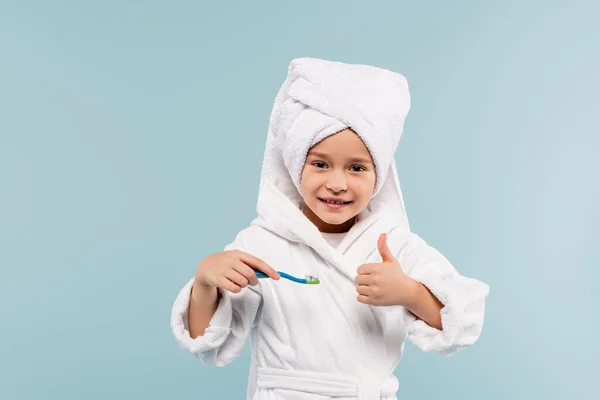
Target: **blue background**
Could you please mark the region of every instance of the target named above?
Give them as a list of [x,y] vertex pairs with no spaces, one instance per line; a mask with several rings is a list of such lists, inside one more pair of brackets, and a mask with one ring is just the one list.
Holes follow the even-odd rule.
[[255,2],[133,1],[1,1],[0,12],[0,399],[239,399],[245,396],[249,352],[223,369],[207,366],[179,349],[169,329],[170,310],[176,295],[204,256],[220,250],[254,218],[260,168],[270,110],[291,58],[307,56],[375,65],[405,74],[411,87],[413,105],[396,158],[412,229],[441,251],[462,273],[490,284],[484,332],[475,346],[448,359],[422,352],[410,343],[397,373],[401,383],[399,399],[585,399],[597,396],[599,247],[598,238],[600,98],[600,6],[595,1],[432,1],[428,2],[288,1]]

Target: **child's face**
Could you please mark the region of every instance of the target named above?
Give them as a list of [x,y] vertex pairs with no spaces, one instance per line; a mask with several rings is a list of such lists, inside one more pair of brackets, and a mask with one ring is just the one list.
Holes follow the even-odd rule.
[[[368,204],[372,196],[376,180],[375,168],[369,152],[363,142],[353,130],[346,129],[323,140],[309,150],[303,170],[301,181],[301,194],[306,205],[303,213],[323,232],[345,232],[353,225],[355,216],[361,212]],[[330,204],[333,200],[344,201],[344,204]]]

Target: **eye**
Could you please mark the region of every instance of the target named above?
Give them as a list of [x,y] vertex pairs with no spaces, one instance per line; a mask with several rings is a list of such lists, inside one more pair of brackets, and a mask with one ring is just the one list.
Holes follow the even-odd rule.
[[365,168],[359,165],[353,165],[351,168],[353,172],[358,172],[366,170]]
[[320,161],[315,161],[317,162],[313,162],[312,165],[316,166],[318,168],[325,168],[326,166],[326,164],[325,163]]

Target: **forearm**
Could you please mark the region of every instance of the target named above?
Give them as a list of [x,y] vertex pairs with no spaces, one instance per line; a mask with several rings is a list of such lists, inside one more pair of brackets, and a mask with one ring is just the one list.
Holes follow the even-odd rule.
[[203,335],[216,311],[219,299],[217,289],[216,287],[200,285],[195,283],[192,288],[192,289],[188,311],[188,321],[190,336],[193,338]]
[[404,305],[409,311],[432,327],[442,330],[441,316],[440,312],[443,307],[443,305],[429,290],[425,285],[411,278],[412,292],[409,303]]

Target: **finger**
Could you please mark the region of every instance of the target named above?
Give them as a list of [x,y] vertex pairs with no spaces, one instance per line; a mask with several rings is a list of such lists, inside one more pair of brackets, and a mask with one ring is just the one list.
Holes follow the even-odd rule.
[[225,277],[222,277],[220,281],[219,282],[219,287],[221,287],[226,290],[233,293],[239,293],[242,289],[237,285]]
[[249,284],[253,286],[257,285],[258,283],[258,279],[256,275],[256,271],[242,261],[237,261],[239,262],[234,263],[233,267],[235,271],[236,271],[247,279]]
[[387,244],[387,236],[384,232],[379,236],[378,241],[378,249],[381,256],[383,262],[396,262],[395,258],[392,253]]
[[369,297],[371,296],[371,290],[369,286],[365,285],[360,285],[356,287],[356,290],[358,294],[363,295]]
[[362,264],[364,265],[360,265],[357,270],[357,274],[361,275],[365,275],[369,274],[373,271],[374,267],[374,264]]
[[358,301],[365,304],[370,304],[370,298],[367,296],[362,295],[358,295],[357,298]]
[[225,277],[241,288],[246,287],[248,284],[248,279],[235,270],[234,269],[230,269],[225,273]]
[[280,279],[280,275],[275,270],[262,260],[250,254],[240,251],[239,254],[240,260],[247,264],[251,267],[259,270],[263,272],[273,279],[277,280]]
[[370,275],[357,275],[355,278],[355,283],[358,285],[370,285],[372,279]]

